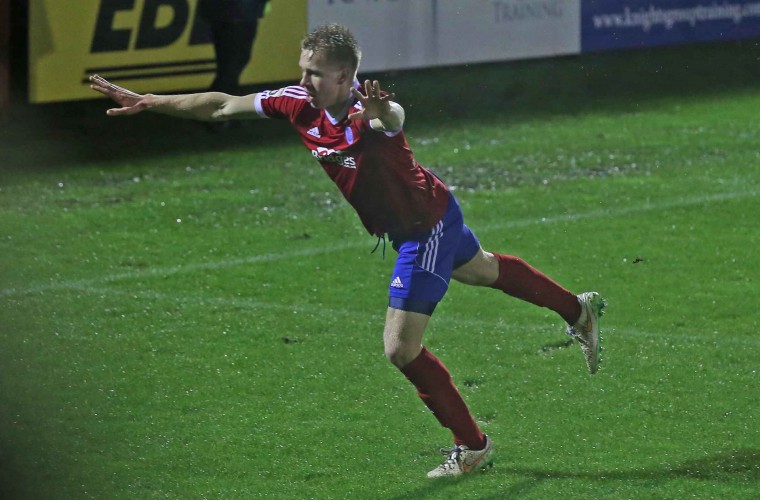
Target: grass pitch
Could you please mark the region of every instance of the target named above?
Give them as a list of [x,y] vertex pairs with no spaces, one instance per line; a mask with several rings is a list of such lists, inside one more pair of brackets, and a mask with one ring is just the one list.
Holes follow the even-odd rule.
[[577,346],[566,346],[559,317],[491,290],[453,285],[431,321],[425,344],[445,361],[471,409],[496,444],[495,468],[460,480],[429,481],[423,474],[441,461],[437,448],[450,445],[448,431],[439,427],[401,375],[383,358],[381,334],[393,253],[382,259],[350,208],[284,123],[257,122],[223,135],[208,135],[199,124],[149,115],[120,120],[105,117],[105,101],[14,109],[0,136],[5,164],[0,176],[0,497],[18,498],[755,498],[760,480],[758,293],[760,226],[760,131],[756,44],[747,42],[378,75],[392,85],[407,110],[407,134],[417,157],[455,188],[468,222],[487,249],[520,255],[574,291],[600,290],[610,304],[604,320],[606,359],[598,375],[589,378]]

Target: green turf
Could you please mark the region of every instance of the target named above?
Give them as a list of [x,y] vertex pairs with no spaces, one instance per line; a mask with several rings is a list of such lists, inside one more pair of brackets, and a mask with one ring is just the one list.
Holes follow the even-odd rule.
[[349,207],[284,124],[260,121],[221,136],[208,134],[199,124],[150,115],[121,120],[104,116],[105,101],[14,108],[0,135],[5,165],[0,174],[0,495],[6,498],[715,498],[756,498],[760,480],[758,292],[760,230],[760,127],[756,44],[747,42],[385,74],[407,110],[407,134],[418,158],[455,186],[467,220],[486,248],[520,255],[573,290],[598,289],[607,299],[605,363],[596,377],[588,376],[577,346],[566,347],[560,318],[493,291],[453,285],[431,323],[425,343],[446,363],[476,417],[496,444],[496,466],[488,472],[459,480],[430,481],[424,477],[450,439],[383,355],[381,333],[393,250],[383,259]]

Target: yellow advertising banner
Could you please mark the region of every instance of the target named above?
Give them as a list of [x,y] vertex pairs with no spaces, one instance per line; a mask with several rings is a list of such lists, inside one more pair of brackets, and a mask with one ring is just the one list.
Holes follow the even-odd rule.
[[[30,0],[29,25],[29,94],[31,102],[40,103],[99,97],[89,87],[87,76],[95,73],[137,92],[170,92],[208,88],[215,74],[215,58],[207,28],[196,14],[196,0]],[[242,84],[289,81],[300,77],[298,65],[300,39],[307,33],[307,0],[272,0],[267,14],[260,22],[251,60],[240,79]]]

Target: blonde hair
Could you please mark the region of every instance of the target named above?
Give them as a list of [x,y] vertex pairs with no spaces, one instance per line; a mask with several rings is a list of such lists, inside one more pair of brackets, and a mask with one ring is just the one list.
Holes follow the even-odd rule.
[[348,66],[355,72],[358,68],[361,58],[361,51],[353,34],[344,26],[337,24],[326,24],[316,28],[304,38],[301,43],[301,49],[324,55],[328,61]]

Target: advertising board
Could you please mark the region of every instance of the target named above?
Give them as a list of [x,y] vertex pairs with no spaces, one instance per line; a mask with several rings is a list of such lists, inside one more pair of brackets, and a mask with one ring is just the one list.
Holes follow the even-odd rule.
[[309,0],[308,24],[311,29],[321,24],[336,22],[349,26],[363,49],[362,70],[367,71],[413,68],[538,57],[575,53],[580,50],[580,0]]
[[[29,55],[29,93],[31,102],[48,102],[98,97],[88,88],[87,75],[98,73],[118,84],[126,86],[138,92],[160,92],[207,88],[213,79],[215,64],[214,53],[207,30],[196,14],[196,0],[30,0]],[[306,30],[306,0],[273,0],[270,12],[261,20],[252,58],[241,79],[242,84],[298,79],[299,42]]]
[[582,5],[582,48],[583,52],[631,48],[760,37],[760,2],[747,0],[715,1],[673,0],[627,0],[621,1],[599,0],[583,0]]

